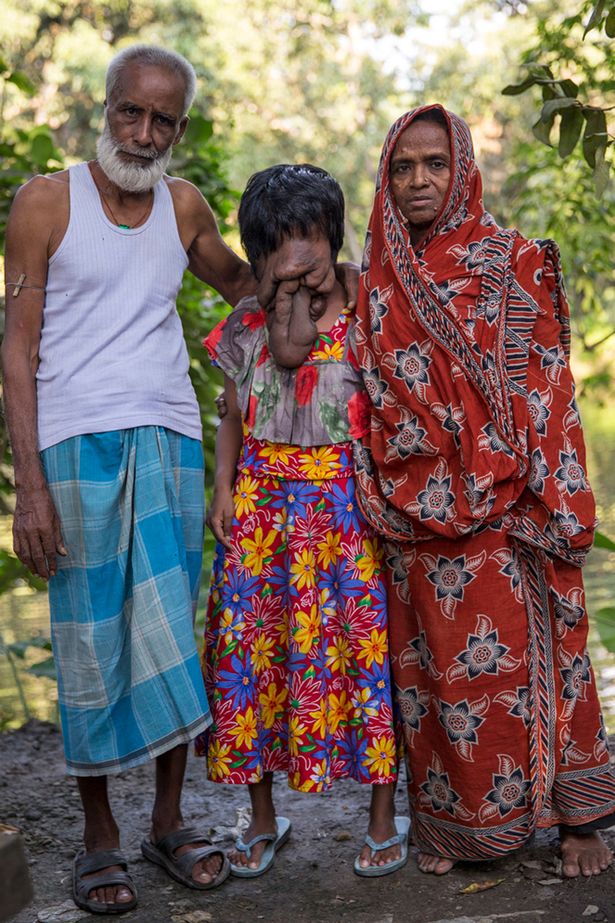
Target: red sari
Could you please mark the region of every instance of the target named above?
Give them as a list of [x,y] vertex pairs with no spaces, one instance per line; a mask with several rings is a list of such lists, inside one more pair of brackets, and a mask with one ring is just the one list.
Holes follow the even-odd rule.
[[398,138],[420,109],[403,116],[391,129],[384,145],[367,239],[358,309],[357,346],[373,408],[371,431],[354,453],[360,501],[367,519],[388,538],[390,644],[397,701],[404,729],[415,840],[422,849],[450,858],[491,859],[523,844],[537,827],[585,824],[615,811],[615,785],[592,670],[586,650],[587,626],[581,568],[593,539],[596,508],[585,471],[585,451],[569,365],[569,314],[562,284],[558,250],[553,241],[525,240],[516,231],[500,229],[483,207],[481,180],[466,123],[443,109],[451,139],[451,179],[447,196],[421,249],[415,252],[389,186],[389,160]]

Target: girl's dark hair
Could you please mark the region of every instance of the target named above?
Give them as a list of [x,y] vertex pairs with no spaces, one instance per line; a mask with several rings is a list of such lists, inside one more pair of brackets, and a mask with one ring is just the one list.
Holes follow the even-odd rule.
[[344,223],[344,199],[342,191],[336,180],[326,171],[310,164],[279,164],[254,174],[249,180],[241,199],[238,216],[242,244],[253,270],[261,259],[268,256],[279,248],[284,239],[295,236],[307,236],[316,231],[321,232],[329,241],[334,262],[343,243]]

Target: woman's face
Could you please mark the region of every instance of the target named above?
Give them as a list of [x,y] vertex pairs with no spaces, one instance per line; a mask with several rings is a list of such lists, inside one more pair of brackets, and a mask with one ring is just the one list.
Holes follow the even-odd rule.
[[411,123],[399,137],[390,160],[390,184],[397,206],[408,222],[411,240],[414,246],[423,240],[438,213],[447,193],[451,172],[450,140],[447,130],[438,123],[422,120]]

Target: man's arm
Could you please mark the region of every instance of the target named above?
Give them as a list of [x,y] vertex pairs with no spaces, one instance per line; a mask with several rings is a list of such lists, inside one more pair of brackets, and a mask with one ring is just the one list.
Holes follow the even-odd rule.
[[235,306],[242,298],[256,293],[256,282],[249,265],[225,244],[219,232],[214,215],[209,205],[196,187],[181,179],[169,178],[169,186],[173,199],[180,235],[189,259],[189,269],[196,277],[218,291],[229,304]]
[[[46,283],[49,248],[54,245],[51,216],[57,217],[66,188],[42,178],[36,178],[20,190],[11,209],[6,236],[5,272],[6,286],[5,332],[2,346],[3,392],[4,409],[12,447],[16,489],[16,502],[13,528],[14,550],[21,561],[34,573],[45,579],[56,573],[56,553],[66,554],[62,540],[59,520],[49,492],[39,457],[37,435],[36,377]],[[22,287],[15,286],[22,278]]]

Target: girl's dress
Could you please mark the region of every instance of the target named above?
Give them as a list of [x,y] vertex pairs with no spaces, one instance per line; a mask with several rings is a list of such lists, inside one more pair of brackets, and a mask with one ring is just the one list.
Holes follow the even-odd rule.
[[210,779],[238,785],[259,782],[267,771],[284,770],[292,788],[303,791],[325,791],[334,779],[347,776],[366,783],[393,783],[398,769],[392,714],[382,547],[356,505],[351,444],[369,425],[368,401],[350,345],[354,316],[344,309],[329,332],[320,334],[304,364],[298,370],[279,369],[268,353],[264,313],[254,299],[245,299],[204,341],[214,362],[235,382],[244,421],[244,441],[235,483],[231,549],[216,548],[208,608],[203,667],[214,724],[197,742],[197,753],[207,753]]

